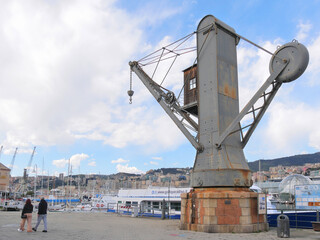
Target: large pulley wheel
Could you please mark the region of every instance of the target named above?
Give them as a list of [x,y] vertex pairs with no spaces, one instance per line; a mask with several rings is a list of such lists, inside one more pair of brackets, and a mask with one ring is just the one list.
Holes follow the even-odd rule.
[[309,60],[309,54],[307,48],[303,44],[296,42],[298,41],[294,41],[284,45],[277,49],[270,61],[269,68],[270,73],[273,73],[284,61],[289,61],[288,65],[284,69],[278,76],[276,79],[282,82],[290,82],[296,79],[302,75],[306,68],[308,64]]

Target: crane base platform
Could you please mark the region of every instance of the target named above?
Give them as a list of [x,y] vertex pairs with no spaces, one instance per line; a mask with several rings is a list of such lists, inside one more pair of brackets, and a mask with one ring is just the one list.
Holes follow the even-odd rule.
[[181,194],[181,209],[180,230],[187,230],[212,233],[250,233],[262,231],[268,231],[269,228],[265,214],[258,214],[258,194],[246,188],[196,188],[187,193]]

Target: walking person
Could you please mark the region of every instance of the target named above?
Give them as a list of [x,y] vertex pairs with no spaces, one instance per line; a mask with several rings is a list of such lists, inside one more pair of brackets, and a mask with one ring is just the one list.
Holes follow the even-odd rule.
[[45,197],[42,197],[38,206],[38,214],[37,223],[35,227],[31,229],[34,231],[37,231],[37,229],[42,219],[44,224],[44,228],[43,232],[47,232],[47,203],[44,198]]
[[24,228],[26,220],[27,220],[27,232],[32,232],[32,225],[31,227],[32,222],[32,218],[33,206],[30,199],[27,199],[23,209],[22,211],[21,218],[20,228],[18,230],[19,232],[24,231],[25,228]]

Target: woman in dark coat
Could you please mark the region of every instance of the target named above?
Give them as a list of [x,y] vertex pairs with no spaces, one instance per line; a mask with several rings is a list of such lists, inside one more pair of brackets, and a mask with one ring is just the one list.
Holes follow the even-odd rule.
[[21,218],[22,219],[20,225],[20,229],[19,227],[18,231],[24,231],[25,222],[27,219],[27,232],[32,232],[32,225],[31,227],[32,219],[33,205],[31,204],[31,200],[29,199],[27,199],[23,209],[22,211]]

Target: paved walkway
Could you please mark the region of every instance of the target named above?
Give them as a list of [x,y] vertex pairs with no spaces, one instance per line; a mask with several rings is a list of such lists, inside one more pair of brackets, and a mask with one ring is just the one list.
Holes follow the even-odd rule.
[[[134,218],[126,216],[119,216],[112,213],[74,212],[48,213],[48,232],[43,234],[43,224],[41,223],[37,232],[30,233],[17,231],[19,225],[21,212],[6,212],[0,211],[0,240],[33,240],[37,239],[60,240],[98,240],[102,239],[129,240],[169,240],[173,239],[178,240],[189,239],[210,240],[210,239],[221,240],[244,239],[242,240],[261,239],[265,240],[270,239],[278,239],[276,229],[272,228],[269,232],[246,234],[228,234],[208,233],[185,231],[179,230],[179,220],[163,220],[156,218]],[[311,230],[291,229],[291,239],[320,239],[320,233]],[[33,214],[33,227],[36,222],[36,214]]]

